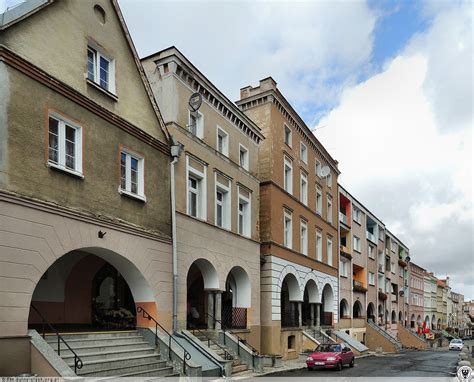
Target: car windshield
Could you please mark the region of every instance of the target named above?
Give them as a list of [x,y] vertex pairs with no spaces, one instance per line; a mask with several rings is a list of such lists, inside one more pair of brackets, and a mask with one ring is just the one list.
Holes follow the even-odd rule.
[[458,339],[454,339],[450,342],[455,343],[462,343],[462,340]]
[[322,344],[318,346],[315,351],[318,352],[340,352],[342,348],[341,349],[341,345],[337,344]]

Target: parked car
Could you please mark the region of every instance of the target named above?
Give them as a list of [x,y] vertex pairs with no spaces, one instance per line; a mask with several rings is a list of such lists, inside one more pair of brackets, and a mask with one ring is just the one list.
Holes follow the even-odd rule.
[[344,365],[349,365],[350,367],[354,367],[354,355],[351,349],[345,344],[330,343],[328,344],[321,344],[307,357],[306,362],[308,369],[311,370],[321,368],[334,368],[340,371]]
[[464,345],[463,340],[459,339],[452,339],[449,344],[449,350],[462,350],[463,346]]

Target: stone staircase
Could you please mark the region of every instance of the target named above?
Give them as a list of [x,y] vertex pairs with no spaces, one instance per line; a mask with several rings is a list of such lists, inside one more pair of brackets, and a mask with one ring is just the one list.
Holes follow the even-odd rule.
[[397,338],[395,338],[392,334],[375,324],[373,321],[369,320],[368,322],[367,320],[367,327],[372,329],[379,334],[389,341],[394,347],[398,353],[399,352],[403,350],[403,345],[399,342]]
[[[304,330],[307,333],[317,341],[320,343],[324,343],[335,342],[332,338],[326,335],[326,336],[321,333],[322,330],[326,333],[327,328],[321,327],[322,328],[313,327],[309,327]],[[328,328],[331,329],[333,328]]]
[[216,332],[210,331],[201,330],[197,331],[194,331],[193,334],[200,341],[203,346],[208,348],[218,355],[224,360],[232,360],[232,376],[242,373],[249,370],[248,365],[241,361],[238,355],[232,353],[229,348],[224,345],[217,343],[217,339]]
[[[162,359],[159,353],[137,331],[120,331],[117,332],[73,333],[61,335],[82,360],[83,367],[77,370],[77,375],[83,377],[105,377],[103,379],[122,377],[163,377],[180,376],[174,372],[172,366],[168,366],[167,361]],[[74,355],[61,341],[60,356],[74,371]],[[45,339],[57,353],[57,335],[46,335]],[[146,378],[151,381],[155,378]]]

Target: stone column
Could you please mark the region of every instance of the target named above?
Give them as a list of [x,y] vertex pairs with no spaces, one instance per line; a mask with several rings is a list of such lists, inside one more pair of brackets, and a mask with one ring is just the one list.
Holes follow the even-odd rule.
[[221,323],[217,321],[222,321],[222,291],[215,291],[215,316],[216,320],[215,327],[216,331],[221,329]]
[[214,293],[211,291],[207,291],[208,312],[208,329],[213,329],[214,327],[214,321],[213,317],[215,312],[214,311]]
[[315,324],[315,304],[310,304],[310,320],[311,326],[314,326]]
[[297,302],[298,316],[298,327],[302,327],[302,302]]
[[321,304],[319,303],[317,304],[316,305],[316,327],[320,327],[320,314]]

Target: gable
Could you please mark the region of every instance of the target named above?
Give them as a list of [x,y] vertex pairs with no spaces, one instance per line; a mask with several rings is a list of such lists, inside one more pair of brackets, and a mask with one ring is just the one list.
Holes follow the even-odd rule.
[[[62,0],[55,2],[4,30],[0,38],[0,42],[15,53],[60,81],[65,83],[85,96],[161,141],[167,141],[167,133],[148,84],[141,70],[141,65],[135,53],[134,48],[117,4],[114,0],[83,0],[79,1],[69,0]],[[115,92],[107,92],[87,80],[87,61],[88,45],[97,49],[113,62],[115,85]],[[104,15],[100,14],[102,8]]]

